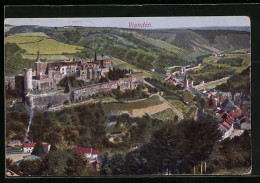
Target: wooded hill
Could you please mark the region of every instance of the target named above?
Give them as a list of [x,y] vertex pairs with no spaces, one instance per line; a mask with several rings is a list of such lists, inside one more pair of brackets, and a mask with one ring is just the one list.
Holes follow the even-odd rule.
[[113,56],[129,63],[147,70],[154,68],[159,72],[164,72],[167,66],[195,64],[199,61],[202,55],[207,55],[214,52],[228,51],[242,49],[248,49],[250,46],[250,33],[246,31],[222,30],[192,30],[188,29],[184,30],[175,30],[171,29],[163,30],[138,30],[114,28],[101,28],[79,27],[71,27],[67,28],[59,27],[22,26],[21,26],[15,26],[6,32],[6,37],[13,34],[33,32],[42,32],[54,40],[64,43],[84,47],[84,49],[79,51],[72,56],[83,59],[89,58],[93,58],[94,54],[94,50],[96,50],[98,54],[102,54]]

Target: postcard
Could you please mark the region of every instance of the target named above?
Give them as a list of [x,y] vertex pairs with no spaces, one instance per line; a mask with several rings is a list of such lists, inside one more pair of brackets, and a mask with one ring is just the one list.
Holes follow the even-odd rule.
[[198,17],[130,17],[78,18],[5,18],[5,104],[6,118],[5,122],[6,166],[6,176],[38,177],[103,176],[122,176],[137,175],[141,176],[206,175],[242,175],[251,173],[251,73],[250,18],[245,16],[212,16]]

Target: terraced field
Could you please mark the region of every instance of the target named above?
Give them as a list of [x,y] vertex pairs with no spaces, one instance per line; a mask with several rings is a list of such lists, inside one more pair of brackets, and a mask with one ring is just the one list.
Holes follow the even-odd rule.
[[153,118],[159,119],[163,121],[172,120],[174,120],[174,116],[175,116],[174,112],[169,108],[166,109],[160,112],[156,113],[150,116]]

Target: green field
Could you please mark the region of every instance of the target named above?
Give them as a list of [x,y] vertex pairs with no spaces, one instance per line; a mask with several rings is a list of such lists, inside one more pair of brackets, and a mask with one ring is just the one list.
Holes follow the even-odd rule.
[[40,50],[40,54],[57,54],[59,55],[63,53],[63,52],[68,53],[75,53],[83,49],[83,47],[66,44],[55,40],[49,37],[43,33],[22,33],[15,35],[11,35],[7,37],[6,37],[5,41],[8,43],[15,43],[20,47],[25,50],[27,54],[36,54],[38,50],[39,52]]
[[160,112],[156,113],[150,116],[153,118],[159,119],[163,121],[174,120],[174,116],[175,116],[174,112],[173,112],[170,108],[166,109]]
[[[53,54],[41,54],[40,57],[41,61],[45,60],[50,61],[55,61],[62,60],[71,59],[74,57],[69,55]],[[22,58],[24,59],[35,60],[37,58],[37,54],[22,54]]]
[[152,76],[151,74],[146,71],[135,66],[123,61],[111,56],[110,57],[114,63],[116,63],[117,66],[123,66],[125,68],[134,70],[136,72],[142,72],[144,76],[144,77],[148,77],[151,78]]
[[180,112],[185,113],[188,111],[188,106],[183,107],[183,102],[179,100],[168,100],[173,106],[177,108]]
[[[240,54],[224,54],[223,57],[218,57],[212,56],[208,57],[203,60],[202,67],[197,68],[190,71],[189,76],[192,79],[196,79],[203,80],[207,82],[219,79],[238,73],[240,73],[251,64],[251,60],[250,55]],[[242,61],[241,66],[233,66],[231,60],[241,59]],[[223,81],[218,82],[220,83],[213,84],[203,88],[213,88],[217,85],[225,82]],[[227,61],[231,59],[230,63]],[[219,61],[223,62],[221,63],[217,62]]]
[[111,103],[103,104],[103,107],[106,112],[113,111],[131,111],[133,109],[140,109],[161,104],[162,104],[162,102],[159,98],[158,96],[152,96],[152,97],[146,100],[142,101],[127,103]]
[[186,117],[189,118],[193,118],[196,110],[196,108],[193,104],[193,106],[191,106],[186,114]]

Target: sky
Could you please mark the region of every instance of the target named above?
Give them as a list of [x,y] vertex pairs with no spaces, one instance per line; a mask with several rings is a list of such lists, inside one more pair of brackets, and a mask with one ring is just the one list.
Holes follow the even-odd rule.
[[146,28],[148,29],[169,28],[206,27],[214,27],[219,26],[223,27],[236,26],[250,26],[250,21],[249,17],[245,16],[215,16],[209,17],[210,16],[206,17],[125,17],[103,18],[9,18],[5,19],[5,24],[16,25],[14,26],[25,25],[34,25],[54,27],[73,26],[99,27],[110,27],[129,28],[130,23],[132,22],[136,24],[143,24],[144,22],[151,25]]

